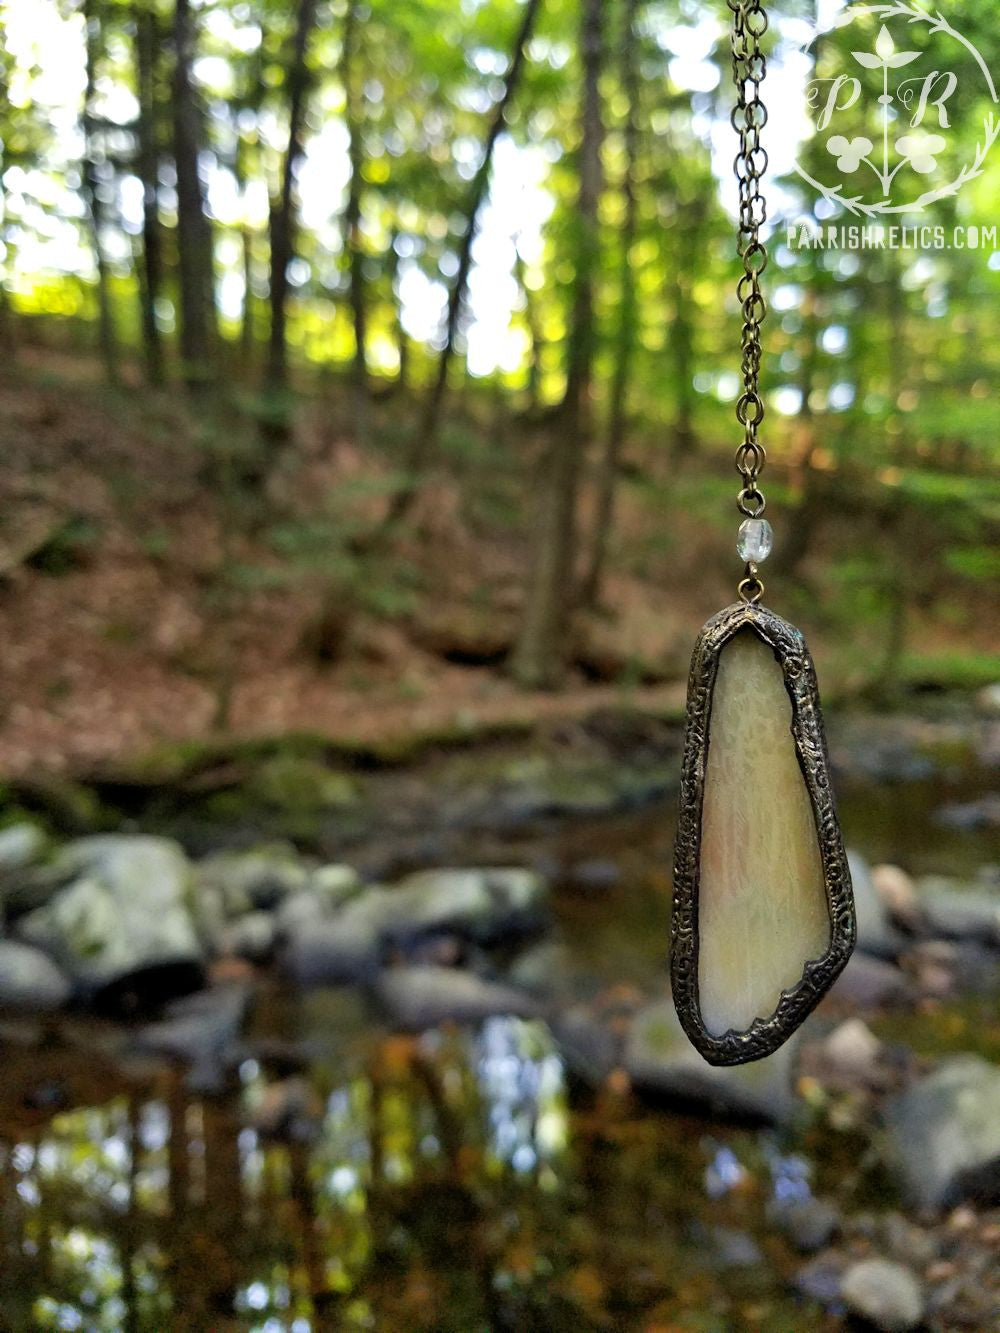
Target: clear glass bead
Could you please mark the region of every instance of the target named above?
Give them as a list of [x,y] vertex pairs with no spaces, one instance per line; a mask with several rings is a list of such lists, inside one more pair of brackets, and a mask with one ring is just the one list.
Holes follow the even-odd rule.
[[758,564],[766,560],[773,550],[773,530],[769,522],[763,519],[748,518],[740,525],[737,546],[738,554],[743,561]]

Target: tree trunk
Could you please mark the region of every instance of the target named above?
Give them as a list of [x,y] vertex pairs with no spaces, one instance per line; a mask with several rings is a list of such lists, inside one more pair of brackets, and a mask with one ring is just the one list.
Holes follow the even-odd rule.
[[583,74],[582,121],[576,225],[578,234],[572,315],[568,339],[566,385],[540,478],[539,509],[535,524],[535,548],[520,633],[511,661],[511,672],[521,685],[532,688],[552,688],[560,684],[568,654],[569,611],[574,598],[574,571],[576,547],[576,504],[580,465],[589,426],[589,408],[595,345],[594,288],[600,246],[598,209],[602,185],[603,126],[599,84],[603,61],[603,0],[583,0],[581,43]]
[[363,252],[361,244],[362,197],[364,186],[363,117],[363,99],[360,89],[363,84],[363,72],[359,67],[361,54],[358,0],[348,0],[344,21],[342,44],[342,78],[345,100],[345,123],[347,131],[350,178],[343,222],[344,246],[349,266],[349,294],[354,336],[353,382],[355,405],[355,437],[362,441],[367,433],[368,379],[366,356],[367,336],[367,314]]
[[139,286],[140,316],[148,380],[155,385],[162,384],[164,377],[163,343],[156,317],[156,303],[162,287],[163,265],[162,240],[158,204],[158,102],[156,90],[156,72],[159,41],[157,17],[143,2],[133,5],[135,72],[139,106],[135,169],[143,188],[143,217],[141,269]]
[[405,393],[409,383],[410,355],[410,343],[402,320],[402,303],[399,291],[400,273],[398,242],[400,237],[400,231],[394,227],[391,234],[387,259],[390,290],[393,306],[393,319],[398,361],[396,387]]
[[267,387],[270,392],[281,395],[287,388],[287,323],[288,269],[294,254],[296,222],[293,204],[294,182],[303,150],[304,115],[309,85],[309,75],[306,60],[309,39],[315,20],[316,0],[299,0],[290,64],[287,73],[289,108],[288,143],[283,166],[280,198],[271,212],[270,225],[271,260],[270,269],[270,300],[271,316],[267,371]]
[[624,27],[620,61],[621,85],[627,104],[623,138],[624,170],[622,185],[624,212],[621,241],[620,300],[615,364],[611,387],[607,433],[597,481],[597,501],[589,564],[582,587],[582,604],[592,608],[598,602],[612,523],[621,451],[627,427],[628,397],[638,321],[637,293],[631,255],[637,228],[636,164],[639,133],[638,110],[639,91],[636,63],[636,22],[640,0],[625,0]]
[[534,417],[537,413],[540,405],[542,332],[539,322],[534,293],[528,287],[526,265],[515,243],[514,275],[523,295],[525,323],[529,341],[526,393],[526,410],[529,416]]
[[244,225],[240,231],[244,292],[240,328],[240,358],[242,370],[245,375],[254,364],[255,340],[254,300],[253,283],[254,270],[253,255],[253,233],[249,226]]
[[507,112],[517,91],[526,58],[526,52],[541,5],[541,0],[527,0],[509,64],[502,95],[494,110],[488,130],[480,165],[472,183],[464,230],[459,248],[457,269],[449,292],[444,345],[438,361],[435,377],[406,461],[406,482],[393,500],[384,523],[386,529],[404,518],[415,499],[422,474],[436,443],[451,365],[464,306],[475,238],[477,233],[480,211],[487,196],[495,147],[504,126]]
[[98,333],[101,358],[108,380],[114,382],[117,377],[117,342],[114,325],[110,289],[110,271],[104,255],[101,235],[104,218],[103,204],[100,195],[100,179],[96,156],[95,125],[91,110],[97,80],[97,63],[100,57],[102,29],[101,16],[96,0],[84,0],[86,76],[82,120],[84,136],[84,148],[81,175],[98,281]]
[[202,387],[212,378],[215,341],[214,271],[211,227],[206,210],[203,184],[200,173],[201,125],[191,74],[194,46],[194,30],[189,0],[175,0],[173,32],[174,58],[173,97],[173,133],[178,205],[177,245],[179,262],[180,348],[185,381],[193,390]]

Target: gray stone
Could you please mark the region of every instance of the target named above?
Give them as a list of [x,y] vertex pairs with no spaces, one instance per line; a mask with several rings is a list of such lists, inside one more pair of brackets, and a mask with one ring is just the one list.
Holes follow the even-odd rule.
[[290,895],[282,901],[273,914],[276,931],[279,938],[286,938],[328,917],[328,911],[322,899],[316,894],[308,890],[303,890]]
[[538,997],[547,999],[558,998],[564,999],[572,995],[575,988],[572,956],[566,945],[558,941],[544,940],[531,946],[518,955],[507,972],[507,981]]
[[339,864],[328,864],[319,867],[311,873],[308,880],[307,891],[312,894],[327,907],[331,908],[340,906],[354,898],[363,890],[363,884],[357,871],[350,866]]
[[904,931],[915,934],[925,925],[914,880],[906,871],[892,864],[882,864],[872,868],[870,873],[873,885],[884,908],[893,922]]
[[160,1055],[177,1060],[189,1066],[185,1082],[191,1090],[203,1094],[217,1094],[225,1088],[227,1079],[242,1057],[240,1038],[252,997],[251,989],[242,983],[226,983],[185,997],[169,1006],[163,1019],[139,1030],[134,1043],[135,1051]]
[[184,1061],[197,1062],[209,1059],[221,1062],[239,1036],[249,1008],[251,992],[243,983],[226,983],[185,997],[169,1005],[162,1020],[146,1025],[137,1034],[135,1044],[140,1049],[170,1056]]
[[316,986],[370,979],[377,969],[381,951],[380,939],[374,928],[363,921],[346,919],[342,916],[334,919],[300,922],[288,932],[286,946],[282,959],[284,968],[299,985]]
[[770,1057],[743,1066],[713,1067],[692,1047],[678,1020],[671,1000],[663,999],[635,1013],[625,1045],[624,1066],[636,1089],[681,1102],[699,1104],[717,1115],[782,1122],[790,1116],[794,1104],[792,1083],[795,1041],[788,1042]]
[[382,973],[377,989],[378,997],[396,1023],[409,1030],[418,1030],[447,1021],[470,1023],[496,1015],[533,1018],[541,1012],[538,1002],[521,992],[505,985],[488,981],[458,969],[430,966],[404,966]]
[[429,870],[410,875],[394,888],[371,888],[347,904],[341,913],[343,920],[366,925],[388,942],[405,946],[422,935],[437,932],[451,932],[484,944],[536,926],[543,920],[548,888],[541,876],[522,868]]
[[13,940],[0,940],[0,1006],[35,1012],[47,1012],[61,1009],[68,1001],[71,994],[71,982],[49,957],[40,950]]
[[1000,827],[1000,796],[991,793],[971,802],[957,803],[946,805],[937,811],[935,817],[938,822],[948,827],[967,832]]
[[612,1072],[622,1064],[624,1042],[607,1022],[603,1022],[586,1007],[580,1004],[550,1019],[550,1026],[567,1070],[587,1087],[594,1089],[601,1087]]
[[857,943],[859,949],[882,958],[895,958],[901,948],[901,937],[891,922],[882,900],[877,892],[867,862],[857,851],[848,851],[848,860],[852,878],[857,924]]
[[263,963],[270,957],[275,947],[276,927],[273,915],[264,911],[255,911],[226,924],[216,937],[216,950],[220,955],[239,957],[254,963]]
[[170,840],[143,836],[107,835],[77,840],[64,848],[59,858],[62,868],[79,876],[43,906],[20,920],[17,931],[22,938],[54,955],[84,991],[95,992],[146,970],[174,968],[189,975],[201,967],[202,951],[188,907],[189,865],[180,847]]
[[614,861],[602,859],[591,859],[573,864],[564,876],[565,886],[589,896],[599,896],[617,887],[621,883],[622,875],[620,866]]
[[908,1002],[912,995],[912,988],[905,974],[895,964],[856,950],[830,991],[831,997],[847,1005],[865,1010]]
[[722,1226],[713,1226],[709,1232],[712,1249],[712,1259],[715,1266],[722,1269],[753,1268],[764,1263],[764,1257],[754,1238],[747,1233],[736,1229]]
[[823,1041],[810,1049],[810,1072],[827,1086],[845,1089],[878,1087],[882,1079],[881,1062],[884,1049],[882,1044],[861,1019],[853,1018],[842,1023],[826,1036]]
[[850,1265],[842,1276],[840,1287],[842,1298],[851,1312],[862,1317],[884,1333],[904,1333],[920,1325],[924,1312],[924,1299],[919,1281],[909,1269],[897,1263],[879,1258],[870,1258]]
[[845,1263],[843,1256],[835,1251],[826,1251],[813,1258],[796,1273],[793,1280],[795,1288],[807,1298],[829,1307],[838,1306],[841,1298],[841,1281]]
[[46,850],[47,840],[45,833],[36,825],[23,820],[0,830],[0,875],[16,870],[20,870],[38,861]]
[[293,847],[282,842],[244,851],[229,851],[212,854],[196,864],[195,871],[199,885],[215,886],[223,892],[227,915],[237,916],[254,909],[273,909],[288,895],[306,887],[311,874]]
[[890,1101],[886,1108],[890,1152],[909,1198],[918,1205],[929,1208],[946,1208],[967,1196],[995,1201],[1000,1195],[1000,1068],[974,1055],[959,1055],[945,1060],[933,1073],[918,1081]]
[[768,1208],[768,1217],[788,1238],[796,1249],[803,1253],[812,1253],[822,1249],[830,1243],[840,1226],[840,1219],[836,1207],[827,1201],[811,1197],[774,1200]]
[[920,903],[930,931],[940,937],[954,939],[973,939],[1000,948],[1000,894],[985,889],[963,887],[960,882],[941,877],[924,877],[918,881],[917,887]]
[[881,1230],[887,1247],[893,1258],[918,1269],[924,1269],[939,1255],[932,1233],[912,1223],[899,1212],[890,1212],[881,1219]]

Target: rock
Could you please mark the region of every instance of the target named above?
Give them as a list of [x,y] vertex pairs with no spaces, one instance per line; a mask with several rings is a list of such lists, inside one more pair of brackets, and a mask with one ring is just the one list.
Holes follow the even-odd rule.
[[187,1080],[188,1086],[201,1093],[216,1093],[224,1087],[226,1076],[241,1058],[238,1044],[252,998],[252,987],[240,982],[231,982],[192,994],[168,1006],[165,1018],[140,1029],[135,1039],[135,1047],[138,1051],[166,1056],[190,1065]]
[[339,907],[357,896],[363,890],[363,884],[357,871],[350,866],[339,864],[326,864],[314,870],[308,879],[307,892],[314,896],[327,908]]
[[885,1109],[890,1151],[910,1199],[921,1207],[946,1208],[967,1197],[996,1201],[1000,1196],[1000,1068],[974,1055],[960,1055],[944,1060],[938,1068],[891,1100]]
[[937,1255],[937,1248],[933,1235],[926,1230],[912,1223],[899,1212],[890,1212],[881,1219],[881,1228],[886,1245],[893,1258],[914,1268],[923,1269],[933,1262]]
[[36,948],[11,940],[0,940],[0,1007],[37,1012],[48,1012],[60,1009],[69,1001],[72,987],[69,980],[47,955]]
[[830,991],[831,998],[863,1010],[886,1007],[907,1002],[911,997],[912,989],[904,972],[894,964],[856,950]]
[[876,889],[866,861],[855,851],[848,851],[848,858],[852,879],[857,920],[857,943],[859,949],[882,958],[895,958],[899,951],[901,943],[899,935],[890,922],[882,901]]
[[741,1066],[713,1067],[691,1046],[679,1023],[671,1000],[660,1000],[638,1011],[632,1020],[625,1045],[624,1066],[637,1090],[685,1103],[694,1103],[720,1115],[781,1123],[789,1117],[793,1108],[792,1075],[795,1041],[789,1042],[765,1059]]
[[827,1201],[811,1197],[774,1200],[768,1208],[768,1217],[788,1238],[801,1253],[811,1253],[822,1249],[830,1243],[840,1226],[840,1219],[836,1208]]
[[207,946],[211,946],[225,927],[228,919],[224,894],[217,885],[195,882],[190,901],[193,919],[200,939]]
[[470,973],[455,969],[430,966],[409,966],[391,969],[382,975],[376,988],[379,998],[397,1024],[409,1030],[419,1030],[447,1021],[470,1023],[496,1015],[530,1018],[540,1013],[538,1002],[509,986],[484,980]]
[[47,841],[45,833],[36,825],[23,820],[0,830],[0,876],[15,870],[20,870],[38,861],[46,851]]
[[828,1307],[835,1307],[840,1303],[841,1283],[845,1262],[840,1254],[828,1251],[818,1255],[795,1273],[794,1284],[797,1290],[808,1299]]
[[898,866],[883,864],[872,868],[870,874],[877,897],[895,925],[909,933],[918,933],[924,925],[924,917],[913,878]]
[[860,1316],[885,1333],[903,1333],[918,1326],[922,1321],[924,1310],[924,1299],[919,1282],[909,1269],[897,1263],[879,1258],[870,1258],[850,1265],[842,1276],[840,1288],[842,1298],[850,1311]]
[[978,710],[987,716],[994,717],[1000,717],[1000,682],[980,688],[975,697],[975,703]]
[[349,920],[342,916],[334,919],[299,922],[289,930],[282,962],[284,968],[299,985],[317,986],[349,981],[365,981],[373,976],[380,960],[381,946],[379,935],[373,927],[363,921]]
[[240,1035],[250,1005],[251,988],[241,983],[227,983],[192,994],[170,1004],[163,1019],[140,1028],[135,1040],[137,1048],[192,1062],[213,1058],[219,1062]]
[[820,1042],[808,1044],[803,1054],[802,1069],[826,1087],[839,1090],[859,1090],[880,1091],[898,1082],[898,1072],[893,1067],[890,1052],[860,1019],[854,1018],[842,1023]]
[[602,1086],[615,1069],[622,1065],[624,1045],[622,1037],[605,1021],[603,1022],[586,1007],[580,1004],[551,1018],[550,1027],[567,1070],[586,1087],[596,1089]]
[[69,843],[60,855],[61,868],[80,875],[45,905],[21,919],[17,931],[24,940],[48,951],[61,963],[84,993],[92,996],[115,989],[156,998],[192,988],[202,974],[202,951],[188,907],[189,865],[180,847],[170,840],[146,836],[102,835]]
[[534,928],[543,921],[548,885],[537,873],[526,869],[501,868],[497,869],[460,869],[423,871],[407,877],[395,888],[371,888],[346,905],[340,919],[371,928],[386,942],[404,947],[426,934],[450,931],[479,943],[491,943]]
[[293,893],[283,900],[273,914],[276,934],[278,938],[283,939],[324,919],[330,917],[325,902],[320,896],[307,889]]
[[724,1226],[715,1226],[710,1229],[711,1258],[715,1266],[722,1269],[745,1268],[756,1268],[764,1263],[764,1257],[755,1240],[748,1233]]
[[570,997],[574,990],[573,964],[572,955],[564,943],[552,940],[545,940],[531,946],[518,955],[507,972],[507,981],[539,998],[549,999]]
[[921,996],[928,998],[943,999],[955,992],[959,969],[959,949],[953,942],[942,940],[927,940],[917,944],[907,952],[902,961],[905,968],[912,977]]
[[930,931],[939,937],[953,939],[974,939],[994,947],[1000,947],[1000,894],[984,889],[962,887],[961,882],[935,876],[919,879],[917,886],[920,903]]
[[274,949],[276,936],[276,924],[271,913],[256,910],[225,925],[216,938],[216,948],[219,955],[239,957],[258,964],[267,961]]
[[214,886],[222,892],[227,915],[236,917],[253,909],[271,910],[289,895],[308,886],[310,875],[294,848],[287,844],[277,843],[245,851],[229,851],[212,854],[196,864],[195,871],[199,885]]
[[990,793],[973,802],[949,804],[937,811],[935,817],[938,822],[948,827],[967,832],[1000,827],[1000,796]]
[[568,889],[577,891],[586,896],[600,896],[614,889],[620,884],[622,876],[621,868],[616,862],[605,859],[593,859],[575,863],[568,868],[563,878],[564,886]]

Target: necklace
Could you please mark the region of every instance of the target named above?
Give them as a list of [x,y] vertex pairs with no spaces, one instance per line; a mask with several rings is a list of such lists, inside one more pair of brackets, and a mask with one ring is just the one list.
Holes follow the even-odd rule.
[[767,310],[760,282],[769,257],[759,231],[767,216],[761,184],[768,162],[760,137],[768,116],[760,94],[767,67],[761,43],[769,22],[761,0],[727,0],[733,15],[732,48],[736,101],[731,119],[740,141],[735,167],[739,185],[738,253],[743,267],[737,290],[742,311],[742,392],[736,411],[744,435],[735,460],[740,475],[738,552],[745,565],[737,602],[708,620],[697,639],[691,665],[674,876],[671,975],[675,1007],[684,1030],[706,1060],[717,1065],[744,1063],[771,1054],[795,1031],[841,972],[852,952],[856,931],[852,886],[835,808],[814,666],[801,631],[760,604],[765,589],[758,568],[771,552],[773,537],[760,480],[767,456],[758,431],[766,413],[759,388],[761,329]]

